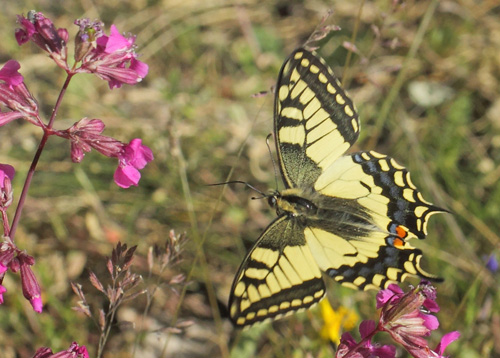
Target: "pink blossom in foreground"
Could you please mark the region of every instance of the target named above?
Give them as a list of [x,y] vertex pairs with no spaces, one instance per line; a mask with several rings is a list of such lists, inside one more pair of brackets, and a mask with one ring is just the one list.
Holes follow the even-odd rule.
[[359,329],[362,341],[358,343],[355,341],[351,334],[347,332],[342,335],[340,343],[335,358],[351,357],[364,358],[395,358],[396,348],[391,345],[382,345],[371,342],[371,337],[377,327],[374,321],[369,320],[361,322]]
[[[421,308],[427,300],[427,298],[420,286],[405,294],[396,294],[387,300],[382,308],[380,323],[381,328],[389,333],[395,341],[403,345],[407,351],[417,358],[422,358],[427,356],[425,350],[428,344],[424,337],[430,335],[430,330],[438,327],[429,328],[426,320],[431,316],[421,312]],[[388,290],[392,292],[396,291],[394,287],[389,286]]]
[[381,290],[377,296],[377,306],[382,308],[379,324],[378,326],[380,330],[388,332],[395,341],[401,344],[413,357],[417,358],[440,357],[439,352],[444,350],[444,347],[459,336],[458,332],[443,337],[442,344],[434,351],[428,347],[428,343],[424,337],[430,336],[431,331],[439,328],[439,323],[436,317],[430,313],[439,312],[439,307],[436,302],[436,289],[427,281],[422,281],[419,285],[405,294],[397,285],[391,285],[385,290]]
[[42,347],[37,350],[33,358],[89,358],[88,352],[85,346],[80,346],[75,342],[73,342],[68,350],[64,350],[54,354],[50,348],[46,347]]
[[153,154],[150,148],[142,144],[141,139],[133,139],[129,144],[123,147],[122,151],[119,155],[119,164],[114,175],[114,179],[117,185],[123,188],[128,188],[132,185],[137,186],[141,176],[139,170],[143,169],[146,165],[146,164],[154,159]]
[[102,79],[107,81],[111,89],[121,87],[123,83],[133,85],[141,81],[148,74],[148,65],[141,61],[137,60],[137,55],[135,51],[135,36],[125,37],[119,32],[115,25],[111,25],[111,29],[109,37],[101,32],[102,23],[91,22],[86,19],[82,19],[75,22],[80,28],[77,47],[76,59],[81,60],[82,64],[77,72],[93,73]]

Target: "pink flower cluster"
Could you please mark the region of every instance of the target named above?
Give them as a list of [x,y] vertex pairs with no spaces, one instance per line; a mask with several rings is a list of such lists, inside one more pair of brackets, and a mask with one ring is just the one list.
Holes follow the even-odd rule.
[[103,24],[99,21],[92,22],[88,19],[79,19],[74,22],[79,28],[75,43],[75,66],[69,66],[67,62],[67,53],[68,31],[62,28],[56,29],[52,21],[39,12],[30,11],[27,17],[17,16],[21,27],[14,32],[19,46],[31,40],[31,41],[47,52],[57,65],[72,74],[79,73],[92,73],[109,82],[110,88],[119,88],[124,83],[133,85],[141,81],[148,74],[148,65],[138,60],[134,45],[135,41],[135,36],[126,37],[120,34],[115,25],[111,25],[111,35],[105,35],[102,30]]
[[101,135],[105,125],[101,120],[84,118],[76,123],[66,131],[61,132],[57,135],[70,139],[71,143],[71,155],[72,161],[78,163],[83,159],[85,152],[89,152],[92,147],[105,156],[118,158],[119,163],[114,175],[115,184],[123,188],[127,188],[133,185],[137,185],[141,177],[139,170],[143,169],[147,163],[154,159],[151,149],[142,144],[142,140],[137,138],[131,140],[129,144],[125,144],[111,137]]
[[[21,27],[17,29],[15,35],[19,45],[31,41],[47,52],[57,65],[65,70],[70,77],[79,73],[91,73],[108,82],[110,89],[121,87],[124,83],[132,85],[141,81],[148,74],[148,65],[137,59],[134,36],[124,37],[113,24],[109,36],[102,32],[102,22],[83,19],[74,21],[79,28],[75,43],[75,65],[70,67],[67,62],[67,54],[68,30],[54,27],[50,19],[44,17],[41,13],[32,11],[26,16],[17,16]],[[8,109],[0,111],[0,127],[16,119],[23,118],[33,124],[43,128],[48,135],[55,135],[71,140],[71,161],[78,163],[83,159],[85,154],[93,148],[106,156],[118,159],[118,166],[114,176],[115,183],[124,189],[133,185],[137,186],[141,176],[139,172],[146,164],[154,159],[152,152],[147,146],[143,145],[141,139],[134,139],[127,144],[110,137],[102,135],[105,125],[100,119],[83,118],[66,130],[52,130],[52,123],[46,124],[40,119],[38,104],[25,85],[23,77],[19,72],[20,64],[16,61],[10,60],[0,70],[0,105]]]
[[380,291],[377,295],[377,308],[381,308],[380,318],[377,325],[374,321],[363,321],[360,327],[361,340],[358,344],[349,333],[344,333],[335,358],[394,358],[396,353],[395,347],[386,345],[382,346],[370,341],[376,333],[384,331],[390,334],[393,340],[402,345],[414,358],[443,358],[444,351],[449,344],[460,337],[460,333],[456,331],[445,334],[438,345],[434,350],[428,347],[428,343],[424,337],[429,336],[432,330],[436,330],[439,326],[437,318],[431,314],[439,311],[439,307],[436,302],[436,290],[428,281],[422,281],[418,286],[405,293],[399,286],[392,284],[386,289]]
[[10,227],[7,210],[14,200],[11,182],[15,174],[14,168],[6,164],[0,164],[0,211],[3,227],[3,242],[0,242],[0,305],[3,301],[6,290],[2,283],[7,270],[20,274],[21,278],[23,295],[31,304],[36,312],[42,312],[41,290],[32,268],[35,262],[34,258],[18,248],[14,242],[15,233],[26,195],[38,160],[48,138],[53,135],[69,140],[71,147],[71,160],[76,163],[82,161],[86,153],[93,149],[108,157],[116,158],[118,165],[114,175],[114,180],[119,187],[126,188],[138,184],[141,177],[140,171],[154,158],[151,149],[143,144],[141,139],[132,139],[128,144],[102,134],[105,127],[104,122],[99,119],[82,118],[68,129],[53,129],[54,119],[69,82],[73,76],[82,73],[91,73],[106,81],[111,89],[121,87],[124,83],[132,85],[141,81],[148,74],[148,66],[137,59],[134,36],[123,36],[113,24],[110,35],[104,34],[101,22],[82,19],[74,22],[79,28],[75,43],[75,62],[73,66],[68,65],[68,31],[63,28],[56,28],[50,19],[46,18],[42,13],[31,11],[25,16],[18,16],[19,27],[15,33],[16,41],[21,45],[30,41],[48,53],[50,58],[68,74],[49,121],[43,121],[40,115],[38,103],[29,91],[19,70],[21,65],[15,60],[8,61],[0,70],[0,127],[18,119],[23,119],[43,129],[43,136],[36,155],[27,177],[15,216]]

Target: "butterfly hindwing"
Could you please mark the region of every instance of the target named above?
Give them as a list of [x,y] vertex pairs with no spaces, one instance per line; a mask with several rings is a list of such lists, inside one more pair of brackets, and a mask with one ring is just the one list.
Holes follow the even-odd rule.
[[235,325],[240,326],[248,325],[269,318],[275,318],[302,309],[309,307],[320,300],[325,295],[325,288],[321,273],[305,241],[303,229],[298,228],[298,223],[290,220],[285,216],[281,216],[272,223],[263,233],[242,263],[239,269],[232,286],[229,302],[230,317]]
[[282,67],[278,79],[275,98],[275,133],[279,160],[284,181],[287,188],[312,185],[317,177],[350,147],[357,140],[359,133],[359,119],[353,104],[344,92],[332,71],[320,57],[303,49],[298,49],[292,53]]
[[393,159],[385,155],[372,151],[367,152],[359,152],[339,158],[336,162],[321,174],[314,185],[314,190],[323,195],[329,197],[342,198],[356,201],[371,218],[371,220],[379,229],[407,240],[416,237],[422,239],[427,233],[427,223],[430,216],[443,210],[424,200],[421,194],[412,182],[408,171]]
[[[408,171],[393,159],[384,155],[372,151],[356,153],[341,157],[318,177],[314,187],[320,209],[316,218],[309,218],[305,237],[321,269],[337,281],[346,285],[362,289],[386,287],[389,283],[400,282],[410,275],[437,280],[436,276],[426,273],[420,266],[422,252],[409,244],[408,240],[412,238],[425,238],[428,219],[433,214],[445,211],[424,200],[421,194],[413,184]],[[343,214],[338,214],[339,209]]]

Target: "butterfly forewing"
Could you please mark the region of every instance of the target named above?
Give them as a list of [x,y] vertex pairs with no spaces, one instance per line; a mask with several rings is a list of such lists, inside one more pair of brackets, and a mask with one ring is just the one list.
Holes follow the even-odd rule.
[[353,104],[342,89],[330,68],[325,64],[324,60],[314,54],[303,49],[298,49],[292,53],[281,69],[276,88],[275,105],[275,131],[277,147],[282,174],[287,187],[308,186],[312,185],[317,177],[350,147],[357,140],[359,133],[359,120]]
[[320,269],[317,265],[305,240],[303,228],[297,227],[299,224],[282,216],[275,220],[264,232],[250,251],[240,267],[232,286],[229,302],[230,317],[235,325],[240,326],[247,325],[270,318],[275,318],[291,312],[306,308],[321,300],[325,293],[325,288]]

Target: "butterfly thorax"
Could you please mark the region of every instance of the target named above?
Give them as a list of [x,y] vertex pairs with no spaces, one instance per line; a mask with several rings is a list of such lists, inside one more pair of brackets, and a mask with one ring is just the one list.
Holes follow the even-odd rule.
[[308,198],[304,191],[295,187],[294,189],[287,189],[281,192],[275,191],[269,198],[269,202],[270,206],[276,209],[278,216],[285,215],[292,217],[297,217],[301,216],[308,217],[315,216],[318,211],[318,206],[313,202],[312,198]]
[[310,226],[322,228],[338,235],[342,235],[348,239],[358,238],[365,236],[370,232],[382,230],[375,223],[371,213],[357,203],[357,202],[334,197],[327,197],[309,188],[292,188],[286,189],[281,192],[276,191],[269,196],[269,203],[276,211],[278,216],[286,216],[302,226]]

